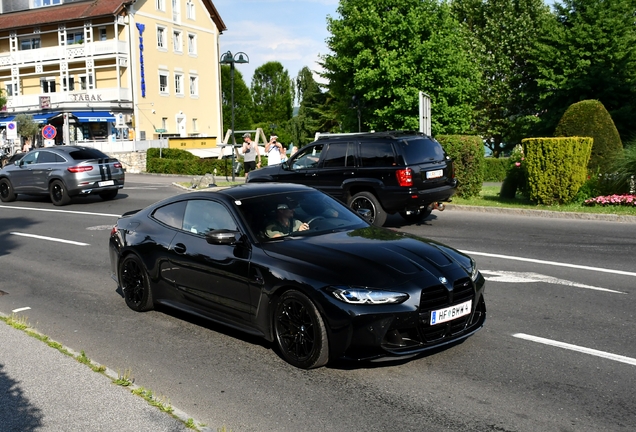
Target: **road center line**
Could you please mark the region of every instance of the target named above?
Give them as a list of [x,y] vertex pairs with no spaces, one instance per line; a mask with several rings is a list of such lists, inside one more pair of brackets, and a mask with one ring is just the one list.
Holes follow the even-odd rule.
[[3,208],[12,209],[32,211],[51,212],[64,213],[86,215],[102,216],[119,218],[121,215],[114,214],[100,213],[87,212],[77,211],[64,210],[52,209],[48,209],[32,208],[13,206],[6,206],[2,205],[4,206],[0,206],[0,209],[5,209]]
[[636,366],[636,359],[606,352],[579,346],[544,338],[534,336],[521,333],[513,334],[514,337],[539,343],[552,346],[579,352],[616,361]]
[[29,307],[23,307],[21,308],[20,308],[12,310],[12,313],[17,313],[21,312],[32,309]]
[[49,237],[30,234],[14,232],[10,232],[10,234],[18,236],[26,237],[45,240],[75,245],[82,246],[90,246],[90,244],[79,242],[61,239]]
[[632,276],[636,277],[636,272],[629,272],[625,271],[594,267],[572,264],[549,261],[527,258],[518,257],[496,254],[462,250],[461,252],[469,255],[473,255],[497,258],[511,260],[521,261],[554,266],[573,268],[621,275]]

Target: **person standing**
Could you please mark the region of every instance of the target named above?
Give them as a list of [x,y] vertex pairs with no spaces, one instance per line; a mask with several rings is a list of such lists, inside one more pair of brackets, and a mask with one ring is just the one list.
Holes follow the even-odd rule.
[[282,163],[282,155],[284,151],[282,144],[277,141],[278,137],[275,135],[271,135],[270,139],[265,148],[265,151],[268,158],[268,165],[274,165]]
[[[251,140],[251,133],[244,133],[243,136],[244,141],[242,151],[244,158],[244,167],[245,177],[251,171],[261,166],[261,157],[259,148],[257,144]],[[258,162],[255,161],[258,157]]]

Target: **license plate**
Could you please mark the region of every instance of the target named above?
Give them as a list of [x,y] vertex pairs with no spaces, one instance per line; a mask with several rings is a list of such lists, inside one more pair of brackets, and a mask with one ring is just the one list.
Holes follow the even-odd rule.
[[470,314],[472,309],[472,300],[456,305],[442,309],[436,310],[431,312],[430,325],[434,325],[450,321],[463,316]]
[[443,170],[441,169],[437,170],[431,171],[426,172],[426,177],[427,179],[431,179],[438,178],[443,176]]
[[110,186],[114,185],[114,180],[107,180],[109,181],[104,181],[98,182],[98,186],[101,187]]

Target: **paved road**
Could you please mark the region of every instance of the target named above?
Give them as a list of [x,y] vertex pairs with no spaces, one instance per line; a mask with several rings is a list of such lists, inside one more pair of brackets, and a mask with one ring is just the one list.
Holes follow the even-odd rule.
[[[338,362],[315,371],[301,371],[286,364],[266,342],[165,309],[142,314],[128,310],[108,275],[107,234],[117,215],[182,191],[170,185],[173,179],[153,176],[128,176],[128,186],[120,198],[109,203],[90,198],[59,210],[43,199],[28,199],[0,206],[0,279],[8,295],[0,296],[0,312],[8,314],[14,309],[27,306],[28,321],[42,332],[114,370],[131,369],[137,383],[168,397],[172,404],[213,429],[223,426],[235,431],[335,430],[568,431],[631,431],[636,427],[634,385],[636,378],[636,329],[634,296],[636,235],[633,224],[597,221],[565,220],[449,210],[435,214],[420,226],[402,226],[398,217],[389,220],[394,228],[439,240],[472,253],[487,278],[488,322],[481,332],[456,347],[405,362],[379,364]],[[10,232],[49,236],[87,244],[80,246],[17,236]]]

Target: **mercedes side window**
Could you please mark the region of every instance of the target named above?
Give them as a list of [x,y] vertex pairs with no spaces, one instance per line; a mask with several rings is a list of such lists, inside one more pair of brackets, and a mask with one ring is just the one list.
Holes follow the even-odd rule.
[[297,169],[316,168],[320,159],[320,156],[324,147],[324,144],[320,144],[308,147],[303,150],[297,154],[293,161],[293,169]]
[[354,162],[353,145],[350,143],[331,143],[327,148],[323,163],[323,168],[335,168],[350,167],[354,166]]
[[394,150],[391,142],[363,142],[360,146],[360,158],[362,167],[391,167],[397,165]]
[[51,152],[47,151],[40,151],[39,153],[38,151],[37,162],[38,164],[43,163],[52,163],[59,162],[56,157],[57,155]]
[[205,234],[211,231],[218,230],[222,230],[237,231],[237,226],[226,207],[219,203],[214,201],[204,200],[189,200],[187,203],[183,220],[183,230],[196,234]]
[[161,222],[173,228],[182,229],[184,217],[184,213],[186,206],[186,201],[182,201],[166,205],[157,209],[153,212],[152,217]]
[[35,164],[37,159],[37,155],[41,152],[37,151],[36,152],[32,152],[23,157],[20,161],[20,165],[28,165]]

